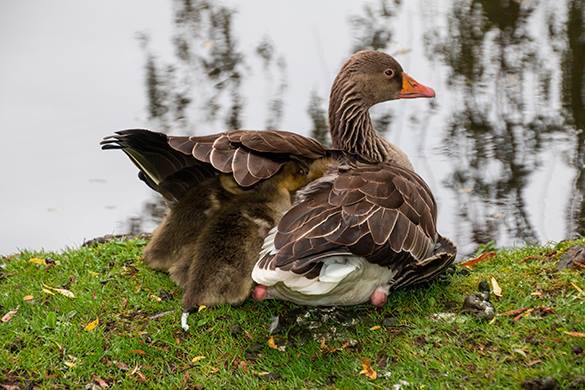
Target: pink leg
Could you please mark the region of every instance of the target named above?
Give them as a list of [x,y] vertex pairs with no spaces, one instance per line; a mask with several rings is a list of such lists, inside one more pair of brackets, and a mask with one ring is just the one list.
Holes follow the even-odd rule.
[[267,298],[267,286],[261,285],[257,285],[252,292],[252,298],[257,301],[261,301]]
[[370,297],[370,300],[372,304],[380,308],[384,306],[384,305],[387,301],[388,292],[388,288],[386,287],[378,287],[372,294]]

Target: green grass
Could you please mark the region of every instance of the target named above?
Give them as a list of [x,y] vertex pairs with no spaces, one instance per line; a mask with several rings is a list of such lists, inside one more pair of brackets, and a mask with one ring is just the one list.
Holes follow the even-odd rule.
[[[377,311],[368,305],[332,311],[314,310],[281,302],[247,302],[239,307],[221,306],[190,315],[190,333],[184,333],[179,326],[181,292],[166,275],[146,268],[140,259],[145,240],[114,242],[58,253],[25,252],[0,260],[0,316],[18,307],[18,311],[10,321],[0,324],[0,385],[83,388],[89,382],[123,388],[147,387],[190,388],[200,385],[210,388],[390,388],[401,380],[407,381],[411,388],[518,388],[526,378],[552,376],[565,387],[580,375],[585,375],[584,355],[573,350],[585,347],[584,339],[565,332],[585,332],[585,296],[578,288],[585,289],[583,271],[571,270],[556,272],[557,259],[570,245],[585,244],[585,239],[552,246],[499,251],[496,257],[481,262],[467,275],[458,272],[443,281],[394,293],[383,310]],[[524,307],[551,307],[553,314],[537,310],[515,321],[512,316],[499,316],[491,323],[459,313],[465,295],[476,293],[478,282],[492,278],[497,280],[503,291],[501,299],[491,298],[498,314]],[[270,318],[280,315],[282,325],[274,340],[284,351],[268,347]],[[363,359],[368,359],[379,376],[374,381],[360,374]],[[71,290],[76,298],[43,292],[43,285]],[[57,264],[40,266],[29,261],[33,258],[52,258]],[[432,319],[433,313],[455,313],[450,318]],[[97,318],[100,324],[91,332],[84,327]],[[33,301],[23,301],[25,295],[33,295]],[[191,361],[197,356],[206,357],[196,362]]]

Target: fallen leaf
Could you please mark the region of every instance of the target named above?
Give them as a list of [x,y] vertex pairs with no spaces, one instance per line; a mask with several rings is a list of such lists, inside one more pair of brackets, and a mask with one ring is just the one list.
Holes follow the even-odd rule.
[[94,375],[92,380],[100,386],[100,388],[105,389],[109,388],[109,385],[103,379],[99,377]]
[[564,332],[564,333],[570,336],[574,337],[585,338],[585,332],[567,331]]
[[268,346],[272,349],[275,349],[280,351],[283,352],[286,350],[286,346],[282,345],[282,346],[277,345],[276,340],[275,342],[274,336],[270,336],[267,342]]
[[277,344],[276,344],[273,336],[270,336],[267,342],[268,346],[272,349],[278,349],[278,348]]
[[163,301],[161,300],[163,299],[158,296],[154,294],[150,294],[149,297],[150,298],[154,301],[159,302]]
[[517,321],[521,319],[521,318],[526,316],[530,314],[534,309],[530,308],[529,309],[519,314],[513,318],[513,321]]
[[65,361],[64,363],[68,368],[72,368],[76,367],[76,363],[72,361]]
[[542,360],[538,359],[531,361],[526,364],[530,367],[531,367],[537,364],[542,363]]
[[29,258],[29,262],[33,264],[40,265],[47,265],[47,262],[43,259],[35,257],[34,257],[30,259]]
[[89,331],[93,331],[99,324],[99,317],[93,321],[87,324],[84,329],[89,332]]
[[475,258],[460,264],[461,266],[466,267],[472,269],[473,266],[480,262],[496,256],[496,253],[492,251],[493,252],[486,252]]
[[528,307],[525,307],[521,308],[512,310],[499,314],[499,316],[516,316],[526,311],[532,309]]
[[62,288],[57,288],[51,287],[47,285],[43,285],[43,292],[45,288],[58,293],[69,298],[75,298],[75,297],[74,293],[69,290]]
[[200,355],[193,357],[191,360],[192,363],[196,363],[206,358],[204,357],[206,356]]
[[369,329],[372,331],[380,330],[381,328],[381,326],[380,325],[377,325],[373,326]]
[[136,349],[135,350],[131,350],[130,353],[136,354],[142,356],[146,355],[146,352],[144,350]]
[[499,298],[500,297],[502,297],[502,290],[497,281],[494,277],[491,277],[491,280],[492,290],[495,296]]
[[128,365],[122,362],[114,361],[116,362],[114,362],[117,368],[124,371],[128,371],[129,369]]
[[571,284],[580,294],[584,294],[585,296],[585,292],[577,285],[573,282],[571,282]]
[[200,312],[206,309],[208,307],[205,305],[200,305],[198,308],[198,312]]
[[215,367],[208,367],[208,373],[213,374],[214,374],[218,372],[219,372],[219,368]]
[[534,292],[533,292],[530,294],[531,296],[542,297],[543,293],[540,291],[536,291]]
[[527,357],[527,356],[526,352],[521,349],[513,349],[513,352],[515,352],[523,356],[523,357]]
[[19,306],[17,306],[16,309],[11,310],[4,315],[1,319],[2,323],[6,323],[12,320],[13,318],[17,313],[19,309]]
[[23,301],[28,302],[30,302],[34,300],[34,296],[32,295],[26,295],[23,297]]
[[54,295],[56,294],[52,291],[43,287],[42,290],[42,292],[46,293],[50,295]]
[[363,361],[362,359],[362,369],[359,373],[359,375],[363,375],[367,377],[372,380],[374,380],[377,378],[377,374],[375,370],[371,367],[370,361],[368,359],[364,359]]
[[489,325],[493,325],[496,321],[497,317],[495,315],[488,323]]

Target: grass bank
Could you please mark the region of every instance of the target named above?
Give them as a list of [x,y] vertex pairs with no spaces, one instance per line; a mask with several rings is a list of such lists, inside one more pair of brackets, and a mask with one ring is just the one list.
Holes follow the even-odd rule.
[[[585,239],[550,246],[498,251],[497,255],[474,265],[472,270],[459,271],[431,285],[397,292],[391,295],[385,308],[378,312],[368,305],[342,309],[310,309],[281,302],[248,302],[237,308],[227,306],[203,310],[190,317],[191,331],[185,334],[180,327],[180,292],[166,275],[146,268],[140,259],[145,240],[117,241],[60,253],[40,253],[26,252],[0,259],[0,339],[0,386],[26,386],[89,388],[121,387],[218,388],[391,388],[394,384],[408,388],[518,388],[526,379],[551,376],[565,388],[584,374],[585,286],[582,269],[557,271],[556,265],[560,256],[571,246],[585,244]],[[491,296],[497,315],[491,322],[460,313],[464,297],[477,292],[478,282],[493,279],[501,289],[501,297]],[[279,317],[278,330],[270,337],[269,328],[275,316]]]

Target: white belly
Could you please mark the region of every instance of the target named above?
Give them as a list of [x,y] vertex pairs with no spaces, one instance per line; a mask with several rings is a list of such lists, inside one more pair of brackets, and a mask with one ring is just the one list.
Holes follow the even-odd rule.
[[387,267],[383,267],[370,263],[363,258],[352,255],[337,255],[323,260],[324,265],[318,277],[313,279],[309,279],[289,271],[260,269],[256,266],[252,274],[253,279],[258,283],[268,287],[267,298],[281,299],[304,305],[353,305],[367,302],[375,289],[381,288],[388,292],[390,282],[395,273]]

